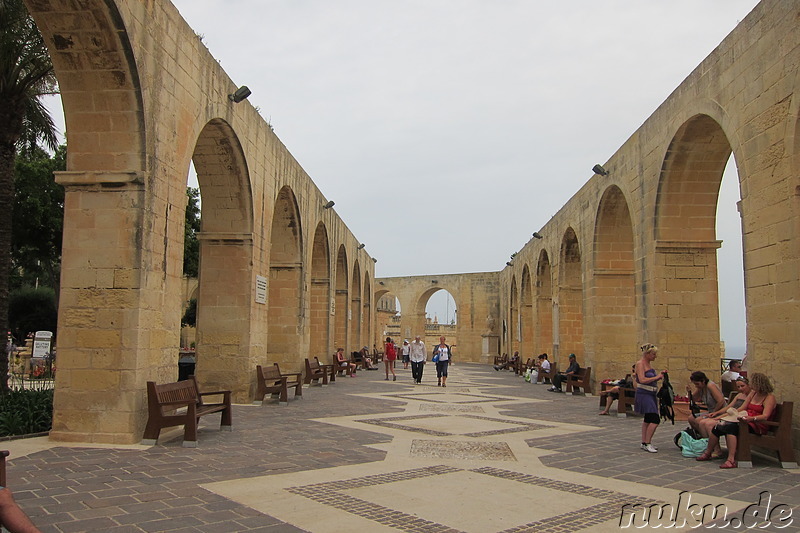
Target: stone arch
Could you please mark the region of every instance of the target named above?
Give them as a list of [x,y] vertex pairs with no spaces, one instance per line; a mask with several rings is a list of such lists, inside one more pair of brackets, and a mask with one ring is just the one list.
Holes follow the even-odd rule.
[[360,342],[362,329],[361,309],[362,305],[362,288],[360,262],[355,258],[352,275],[350,298],[350,305],[348,315],[351,330],[349,338],[349,343],[345,348],[346,353],[352,351],[354,346]]
[[372,334],[372,324],[373,320],[371,294],[372,296],[372,286],[369,274],[370,273],[365,271],[364,275],[363,290],[363,300],[362,304],[363,310],[362,315],[364,323],[362,327],[362,335],[357,347],[353,349],[359,349],[364,346],[369,347],[369,340]]
[[445,291],[453,298],[457,310],[459,303],[459,294],[446,284],[440,285],[441,282],[437,280],[436,286],[424,289],[416,296],[412,317],[419,317],[419,321],[415,320],[413,322],[414,326],[410,329],[406,327],[401,336],[409,340],[419,333],[422,337],[422,340],[429,346],[433,344],[434,340],[437,342],[441,336],[448,338],[448,344],[454,345],[454,341],[457,337],[457,333],[458,323],[452,325],[446,322],[438,323],[428,323],[426,319],[426,311],[428,303],[433,295],[441,291]]
[[277,192],[270,233],[270,247],[268,293],[267,354],[269,363],[276,362],[288,368],[298,368],[301,360],[298,341],[302,329],[300,321],[301,299],[301,292],[303,280],[303,268],[302,253],[303,247],[300,214],[295,196],[290,187],[284,186]]
[[553,339],[554,341],[553,322],[553,307],[552,270],[547,252],[544,249],[540,252],[537,264],[536,281],[536,307],[537,327],[535,328],[536,336],[536,353],[545,352],[551,355],[550,360],[554,362]]
[[520,323],[519,302],[516,275],[512,275],[510,287],[510,318],[509,329],[510,341],[508,345],[510,353],[512,354],[520,349]]
[[253,241],[252,236],[252,200],[250,192],[248,167],[238,137],[229,124],[221,119],[213,119],[200,131],[194,150],[193,159],[201,194],[200,264],[198,278],[196,348],[198,359],[196,372],[203,383],[213,387],[240,391],[249,388],[244,384],[250,380],[248,352],[250,340]]
[[139,72],[125,24],[115,3],[101,0],[87,0],[77,9],[71,0],[53,0],[46,2],[23,0],[47,44],[59,84],[69,144],[67,167],[70,172],[106,171],[84,179],[92,179],[94,183],[101,183],[117,174],[113,181],[124,182],[136,181],[139,177],[137,173],[145,169],[146,160],[145,122]]
[[520,346],[520,354],[529,357],[534,355],[534,345],[533,341],[534,325],[534,305],[532,279],[529,265],[525,263],[522,273],[520,293],[520,331],[521,335]]
[[334,318],[334,348],[346,347],[348,340],[348,278],[347,255],[344,245],[340,245],[337,253],[335,281]]
[[311,282],[309,300],[309,323],[310,335],[309,356],[321,356],[331,350],[329,339],[330,332],[331,286],[331,276],[329,242],[327,229],[321,221],[316,228],[312,245],[311,262]]
[[590,297],[594,338],[592,367],[594,376],[614,376],[627,374],[636,355],[633,349],[638,342],[636,318],[637,314],[634,253],[634,235],[629,205],[622,190],[613,184],[604,191],[597,208],[593,241],[593,285]]
[[556,361],[560,355],[574,353],[581,362],[584,351],[583,322],[583,290],[580,246],[576,233],[572,227],[568,227],[563,236],[560,249],[558,298],[557,303],[557,334],[554,340]]
[[[716,253],[721,243],[716,240],[716,212],[718,195],[723,173],[732,150],[728,138],[717,120],[705,114],[698,114],[691,117],[678,128],[670,143],[664,158],[658,185],[655,207],[655,251],[654,280],[658,290],[654,291],[653,300],[656,329],[662,336],[658,341],[674,359],[682,358],[687,369],[698,370],[690,358],[695,355],[704,354],[712,358],[720,357],[717,262]],[[715,369],[701,368],[710,371]]]

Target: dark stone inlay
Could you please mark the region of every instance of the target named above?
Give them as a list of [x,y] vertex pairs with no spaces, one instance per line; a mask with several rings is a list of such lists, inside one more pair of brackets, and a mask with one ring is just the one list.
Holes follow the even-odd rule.
[[[459,392],[441,389],[437,389],[436,391],[425,391],[421,394],[428,395],[443,395],[455,393],[462,395],[477,398],[474,400],[448,401],[445,403],[458,404],[464,404],[488,402],[495,402],[516,400],[513,398],[506,398],[494,396],[486,396],[475,394],[465,394]],[[441,399],[422,398],[413,394],[392,394],[383,396],[385,397],[398,398],[406,400],[412,400],[416,401],[437,403],[444,401]]]
[[547,425],[509,420],[489,417],[465,414],[461,414],[455,415],[460,417],[506,424],[514,427],[503,429],[498,429],[462,434],[422,428],[397,423],[397,422],[448,417],[454,415],[443,414],[427,414],[385,418],[362,419],[357,421],[359,422],[394,429],[419,433],[434,436],[455,436],[478,437],[493,436],[520,432],[536,430],[553,427]]

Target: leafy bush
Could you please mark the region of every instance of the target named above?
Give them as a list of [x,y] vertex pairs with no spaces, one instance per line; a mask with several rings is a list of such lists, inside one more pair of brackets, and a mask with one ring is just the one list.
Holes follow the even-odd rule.
[[18,341],[23,340],[29,332],[33,332],[41,330],[56,332],[57,320],[57,310],[55,293],[54,289],[43,287],[38,288],[25,287],[11,291],[9,298],[9,323],[11,330]]
[[10,390],[4,393],[0,393],[0,436],[22,435],[49,431],[52,426],[53,400],[53,389],[37,390],[21,390]]

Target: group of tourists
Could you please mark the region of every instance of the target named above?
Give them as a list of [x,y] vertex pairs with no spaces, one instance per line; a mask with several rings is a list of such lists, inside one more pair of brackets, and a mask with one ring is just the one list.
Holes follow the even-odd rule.
[[[719,468],[726,469],[737,468],[736,456],[737,440],[740,429],[739,421],[745,421],[749,432],[760,435],[766,434],[767,426],[764,422],[772,418],[777,404],[769,378],[761,373],[753,373],[750,379],[740,374],[742,364],[736,361],[722,377],[732,378],[738,393],[727,402],[719,386],[708,378],[704,372],[696,371],[690,375],[691,388],[687,387],[690,405],[699,405],[701,410],[690,414],[688,418],[689,425],[702,438],[708,438],[707,448],[695,460],[706,461],[714,459],[725,459]],[[657,383],[666,377],[666,371],[657,372],[652,365],[657,356],[658,348],[651,344],[645,344],[641,346],[642,356],[634,366],[634,384],[636,389],[634,405],[634,411],[643,415],[641,435],[641,449],[651,453],[659,451],[652,443],[652,438],[660,422]],[[726,439],[727,453],[721,452],[720,439],[723,435]]]
[[[424,366],[427,361],[427,353],[425,345],[418,334],[412,343],[404,340],[400,353],[405,368],[411,365],[413,379],[415,384],[421,384]],[[445,343],[446,338],[442,336],[438,345],[433,347],[431,360],[436,364],[437,380],[437,386],[446,387],[449,366],[452,362],[453,355],[452,347]],[[395,365],[398,355],[398,351],[391,337],[387,337],[384,347],[384,362],[386,374],[385,380],[389,381],[389,374],[392,373],[392,381],[396,381]]]

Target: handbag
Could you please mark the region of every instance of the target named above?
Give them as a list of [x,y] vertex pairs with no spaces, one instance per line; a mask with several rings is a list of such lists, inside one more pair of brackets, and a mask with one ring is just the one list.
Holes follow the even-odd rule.
[[691,458],[700,456],[706,449],[708,445],[708,438],[702,438],[696,439],[691,435],[685,431],[680,431],[675,437],[675,444],[680,447],[682,456]]
[[432,359],[432,362],[438,362],[439,360],[439,355],[438,353],[434,355]]

